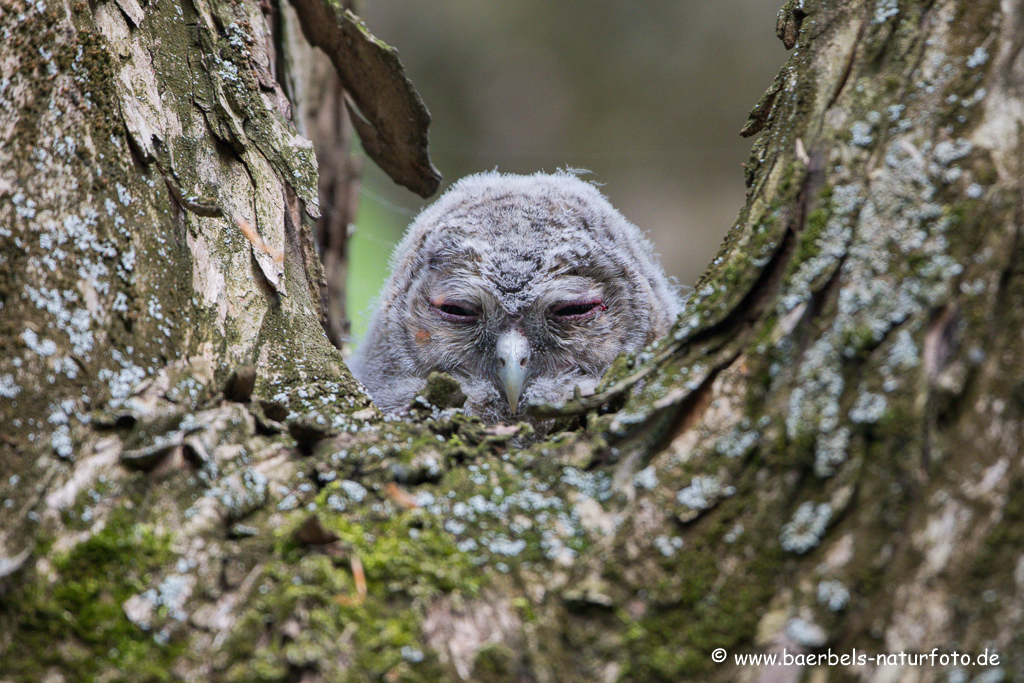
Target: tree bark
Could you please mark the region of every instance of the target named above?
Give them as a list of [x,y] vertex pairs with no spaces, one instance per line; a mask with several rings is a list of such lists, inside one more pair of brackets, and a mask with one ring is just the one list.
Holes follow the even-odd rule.
[[[596,396],[538,410],[560,416],[564,431],[523,449],[524,426],[487,426],[458,412],[419,403],[408,421],[381,417],[351,378],[320,328],[321,275],[300,212],[316,215],[316,176],[310,146],[288,124],[288,105],[265,60],[266,25],[255,3],[6,5],[0,28],[0,259],[0,416],[6,426],[0,445],[0,680],[573,681],[1024,680],[1024,463],[1020,458],[1024,411],[1024,246],[1024,2],[1017,0],[907,2],[791,0],[780,13],[778,33],[793,53],[743,130],[760,134],[747,167],[748,202],[668,338],[612,368]],[[324,3],[339,31],[325,36],[305,0],[295,4],[314,43],[336,48],[364,30]],[[401,142],[406,185],[427,189],[431,175],[416,133],[374,137]],[[359,126],[386,130],[389,107],[368,105],[371,88],[350,73],[340,81],[361,97]],[[369,53],[330,54],[339,73]],[[386,49],[371,80],[394,73]],[[778,655],[778,665],[739,662],[747,655]],[[443,406],[442,383],[426,393]]]

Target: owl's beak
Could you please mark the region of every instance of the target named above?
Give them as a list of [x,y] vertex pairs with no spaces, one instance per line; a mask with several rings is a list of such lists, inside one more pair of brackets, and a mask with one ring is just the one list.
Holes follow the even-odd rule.
[[498,368],[498,376],[512,413],[516,413],[519,399],[526,380],[528,363],[530,354],[528,341],[525,335],[516,328],[502,333],[498,338],[496,345],[496,352]]

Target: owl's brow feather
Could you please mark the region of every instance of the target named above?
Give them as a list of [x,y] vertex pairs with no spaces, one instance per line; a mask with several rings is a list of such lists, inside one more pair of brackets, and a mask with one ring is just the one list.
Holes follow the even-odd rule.
[[604,289],[598,281],[592,278],[583,276],[565,276],[551,281],[543,293],[538,297],[538,301],[545,309],[552,305],[568,301],[602,299],[604,295]]
[[480,254],[475,250],[463,248],[457,248],[453,246],[440,250],[427,257],[426,262],[426,268],[433,270],[451,270],[455,266],[462,266],[479,263],[482,260]]
[[481,284],[480,274],[475,270],[471,270],[461,267],[455,267],[432,271],[426,283],[425,292],[430,299],[438,297],[446,299],[457,299],[477,304],[481,306],[494,297]]

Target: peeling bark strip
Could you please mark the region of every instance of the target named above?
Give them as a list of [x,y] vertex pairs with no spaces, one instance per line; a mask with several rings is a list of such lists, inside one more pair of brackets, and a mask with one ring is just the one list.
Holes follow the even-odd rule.
[[[1024,240],[1024,0],[790,2],[779,31],[795,50],[776,81],[747,170],[748,202],[669,338],[614,367],[597,393],[549,410],[568,430],[522,450],[528,425],[487,427],[457,411],[442,376],[402,421],[382,418],[348,375],[319,327],[299,197],[316,191],[309,174],[289,175],[309,152],[291,131],[260,47],[267,44],[261,13],[253,2],[177,4],[18,4],[0,20],[0,584],[0,674],[5,680],[414,681],[965,681],[1024,680]],[[990,654],[989,662],[912,667],[899,653]],[[811,667],[809,656],[854,650],[894,662]],[[286,298],[267,285],[252,254],[283,258]],[[800,654],[791,667],[736,665],[732,655]]]
[[386,45],[372,35],[354,14],[333,0],[292,0],[305,34],[311,43],[323,49],[331,59],[355,107],[351,119],[370,158],[396,182],[426,198],[437,190],[441,177],[430,161],[427,152],[427,128],[431,119],[425,106],[405,74],[396,50]]

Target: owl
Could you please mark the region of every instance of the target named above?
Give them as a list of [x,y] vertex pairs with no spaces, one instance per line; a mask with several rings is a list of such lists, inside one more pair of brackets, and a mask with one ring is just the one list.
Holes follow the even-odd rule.
[[666,276],[643,233],[616,211],[596,187],[567,170],[551,174],[515,175],[492,172],[465,177],[417,216],[392,257],[392,270],[365,336],[350,364],[355,376],[366,386],[378,407],[387,412],[401,412],[423,387],[430,372],[446,372],[458,381],[466,397],[465,409],[491,423],[526,420],[525,408],[535,402],[556,403],[571,397],[577,387],[583,395],[590,394],[617,355],[635,351],[666,333],[683,306],[676,285]]

